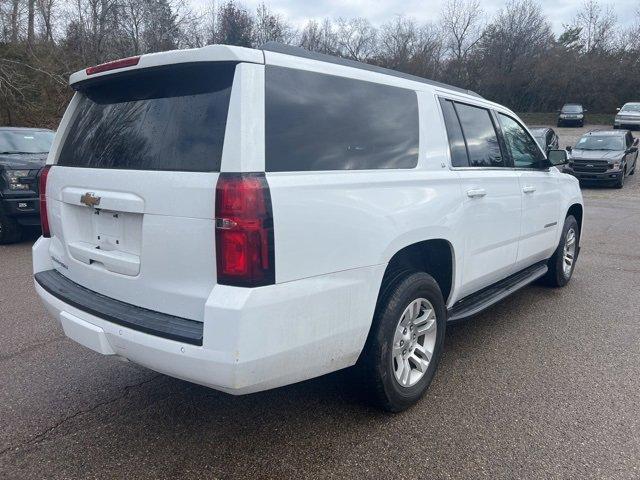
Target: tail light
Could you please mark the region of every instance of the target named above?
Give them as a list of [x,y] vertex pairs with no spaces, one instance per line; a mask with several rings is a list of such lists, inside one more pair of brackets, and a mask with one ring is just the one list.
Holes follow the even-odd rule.
[[232,286],[253,287],[275,284],[274,245],[274,237],[273,220],[270,193],[267,181],[263,173],[221,173],[217,182],[215,203],[216,213],[216,254],[218,283]]
[[51,165],[47,165],[40,171],[39,182],[39,198],[40,216],[41,224],[42,236],[48,238],[50,237],[50,231],[48,217],[46,196],[46,192],[47,180]]

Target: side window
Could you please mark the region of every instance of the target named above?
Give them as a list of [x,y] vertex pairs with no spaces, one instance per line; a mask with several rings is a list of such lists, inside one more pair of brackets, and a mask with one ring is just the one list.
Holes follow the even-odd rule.
[[452,167],[469,167],[469,162],[466,145],[458,117],[454,107],[453,102],[441,98],[440,100],[450,148]]
[[506,165],[502,156],[500,146],[494,125],[489,110],[482,108],[459,103],[455,103],[455,107],[461,124],[466,143],[469,159],[469,165],[473,167],[505,167]]
[[265,130],[265,159],[267,171],[308,171],[374,169],[407,169],[416,167],[418,159],[419,137],[419,125],[417,95],[415,91],[336,76],[274,66],[266,66]]
[[515,167],[526,168],[540,168],[544,159],[543,155],[536,143],[518,122],[503,114],[498,114],[503,133],[504,138],[513,160]]

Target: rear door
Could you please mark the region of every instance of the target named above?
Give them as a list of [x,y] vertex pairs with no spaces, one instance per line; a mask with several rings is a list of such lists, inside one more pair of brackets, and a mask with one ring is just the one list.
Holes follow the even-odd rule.
[[441,100],[451,150],[452,166],[458,173],[462,188],[462,220],[466,254],[464,260],[461,296],[467,295],[498,281],[514,272],[520,231],[521,211],[521,197],[517,174],[510,166],[507,158],[503,154],[491,112],[486,108],[445,100]]
[[72,111],[48,179],[47,197],[52,239],[50,252],[55,269],[76,283],[104,295],[138,306],[191,319],[202,320],[205,302],[216,281],[214,233],[214,196],[221,160],[231,93],[236,64],[211,62],[164,66],[105,76],[80,83],[71,106]]
[[508,153],[518,175],[522,198],[522,224],[517,259],[518,269],[526,267],[551,256],[556,246],[557,230],[562,227],[558,222],[562,197],[558,178],[547,166],[546,159],[536,142],[516,119],[502,113],[497,114]]

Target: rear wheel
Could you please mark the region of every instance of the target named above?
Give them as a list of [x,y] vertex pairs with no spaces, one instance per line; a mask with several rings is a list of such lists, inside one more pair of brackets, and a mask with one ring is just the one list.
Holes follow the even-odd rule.
[[7,244],[14,243],[20,240],[21,236],[21,228],[14,218],[8,217],[0,212],[0,244]]
[[570,214],[565,220],[559,244],[553,255],[548,262],[548,272],[543,278],[543,282],[549,286],[556,287],[564,287],[571,279],[577,259],[579,246],[579,227],[575,218]]
[[431,383],[442,353],[446,321],[446,310],[440,287],[430,275],[420,272],[408,273],[391,284],[387,283],[383,286],[376,310],[372,327],[361,361],[361,368],[372,399],[379,407],[391,412],[400,412],[418,401]]

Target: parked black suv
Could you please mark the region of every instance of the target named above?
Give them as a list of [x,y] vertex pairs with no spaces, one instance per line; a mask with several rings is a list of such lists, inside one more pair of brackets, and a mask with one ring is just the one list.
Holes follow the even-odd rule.
[[585,114],[588,111],[580,104],[565,104],[562,108],[558,113],[557,126],[560,127],[571,125],[582,127],[584,126]]
[[44,129],[0,127],[0,245],[15,242],[21,238],[22,228],[26,226],[39,226],[38,173],[44,165],[54,136],[54,132]]
[[637,163],[639,139],[635,139],[629,131],[620,130],[602,131],[595,130],[584,135],[578,142],[575,148],[566,147],[572,153],[568,165],[564,168],[565,173],[572,174],[582,182],[601,182],[612,183],[618,188],[622,188],[627,175],[634,175]]

